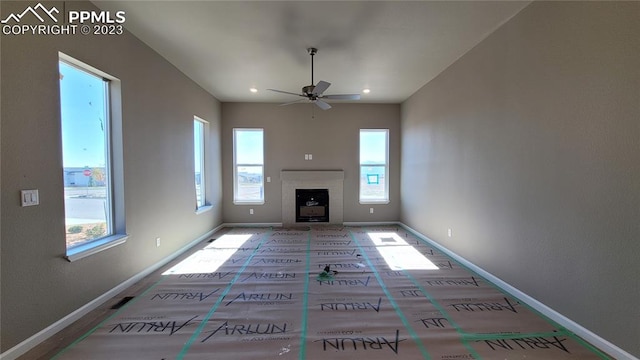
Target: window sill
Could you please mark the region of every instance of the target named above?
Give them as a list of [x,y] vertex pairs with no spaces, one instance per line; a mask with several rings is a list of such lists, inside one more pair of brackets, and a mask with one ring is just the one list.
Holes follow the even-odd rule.
[[197,208],[195,212],[197,216],[198,215],[207,212],[213,209],[213,206],[211,205],[207,205]]
[[360,199],[359,204],[372,204],[385,205],[390,203],[390,201],[388,200],[361,200]]
[[67,251],[67,253],[65,257],[69,262],[73,262],[89,256],[116,246],[125,243],[129,236],[125,234],[114,234],[116,235],[109,236],[99,240],[93,241],[89,243],[77,246]]
[[234,205],[264,205],[265,202],[264,201],[248,202],[242,202],[234,201]]

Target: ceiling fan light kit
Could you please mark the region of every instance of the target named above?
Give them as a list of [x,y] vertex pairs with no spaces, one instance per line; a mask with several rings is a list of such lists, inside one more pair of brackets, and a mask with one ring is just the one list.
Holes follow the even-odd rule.
[[317,53],[317,48],[310,47],[307,50],[311,58],[311,85],[303,86],[301,94],[279,90],[273,89],[268,89],[266,90],[307,98],[280,104],[283,106],[301,102],[307,100],[313,103],[320,108],[324,110],[330,109],[332,105],[330,105],[322,99],[347,100],[359,100],[361,95],[357,94],[324,95],[324,93],[329,87],[331,83],[324,81],[320,81],[314,85],[313,69],[313,58]]

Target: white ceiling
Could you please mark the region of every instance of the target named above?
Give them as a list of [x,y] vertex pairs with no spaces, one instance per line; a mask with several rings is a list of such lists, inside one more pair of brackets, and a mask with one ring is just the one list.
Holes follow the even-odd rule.
[[[530,1],[116,1],[92,1],[103,10],[115,11],[122,10],[126,13],[125,27],[222,102],[284,102],[297,99],[293,96],[265,91],[270,88],[299,93],[302,87],[311,83],[311,61],[306,49],[311,46],[319,49],[314,61],[314,83],[323,80],[332,84],[325,94],[359,93],[365,88],[371,88],[370,94],[362,94],[362,102],[401,103],[527,5]],[[250,87],[258,88],[258,93],[250,93]]]

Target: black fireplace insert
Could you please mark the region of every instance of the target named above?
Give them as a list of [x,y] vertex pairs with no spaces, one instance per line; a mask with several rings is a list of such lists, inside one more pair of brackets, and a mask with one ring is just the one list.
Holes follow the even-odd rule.
[[329,222],[329,196],[328,189],[296,189],[296,222]]

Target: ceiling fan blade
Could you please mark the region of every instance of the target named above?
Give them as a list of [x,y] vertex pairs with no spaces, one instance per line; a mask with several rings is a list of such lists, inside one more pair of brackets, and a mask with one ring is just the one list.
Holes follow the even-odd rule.
[[312,94],[315,95],[320,95],[332,84],[324,81],[319,81],[317,85],[315,87]]
[[300,96],[305,96],[297,93],[295,93],[284,91],[273,89],[266,89],[270,91],[282,93],[291,95]]
[[327,95],[321,97],[325,99],[344,100],[360,100],[360,94],[340,94],[336,95]]
[[301,99],[297,100],[281,104],[278,106],[285,106],[301,102],[306,101],[306,99]]
[[323,101],[318,99],[319,100],[315,100],[314,103],[323,110],[327,110],[331,108],[331,105]]

